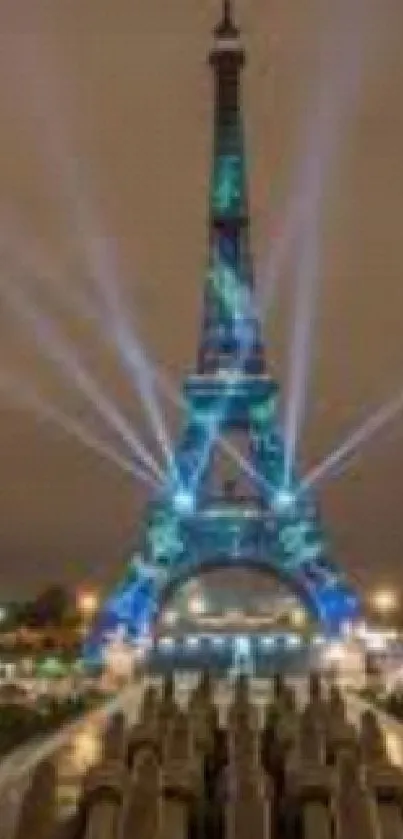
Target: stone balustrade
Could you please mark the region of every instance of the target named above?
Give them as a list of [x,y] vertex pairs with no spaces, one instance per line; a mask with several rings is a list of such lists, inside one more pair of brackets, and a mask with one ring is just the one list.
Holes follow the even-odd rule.
[[142,696],[137,696],[137,714],[127,702],[122,714],[115,705],[105,719],[103,739],[97,762],[85,776],[76,817],[62,825],[58,821],[58,778],[53,760],[48,760],[46,744],[36,768],[27,776],[22,801],[6,830],[7,819],[0,819],[0,839],[36,839],[129,839],[135,830],[136,839],[203,839],[211,835],[232,839],[325,839],[400,839],[403,835],[403,774],[391,762],[388,738],[399,736],[403,754],[403,732],[398,723],[343,694],[333,685],[325,689],[315,673],[309,681],[305,707],[283,679],[274,679],[259,713],[264,723],[261,731],[252,689],[245,678],[235,683],[224,726],[219,728],[212,681],[205,675],[187,702],[187,711],[179,710],[172,679],[165,682],[162,692],[150,685]]
[[26,839],[28,835],[36,839],[51,839],[57,825],[56,772],[54,762],[47,758],[37,766],[33,774],[24,797],[15,830],[15,839]]
[[145,744],[141,751],[136,755],[130,780],[127,787],[122,816],[122,839],[132,839],[134,825],[137,839],[154,839],[162,834],[162,790],[161,767],[154,750],[149,750]]

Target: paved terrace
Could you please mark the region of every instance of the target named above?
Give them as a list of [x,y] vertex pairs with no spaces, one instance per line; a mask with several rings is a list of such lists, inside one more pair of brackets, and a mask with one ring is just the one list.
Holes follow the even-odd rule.
[[21,748],[0,765],[0,839],[144,839],[368,839],[397,839],[403,835],[403,726],[314,675],[303,679],[261,679],[213,680],[206,674],[165,680],[146,678],[126,689],[111,705],[80,720],[49,740]]

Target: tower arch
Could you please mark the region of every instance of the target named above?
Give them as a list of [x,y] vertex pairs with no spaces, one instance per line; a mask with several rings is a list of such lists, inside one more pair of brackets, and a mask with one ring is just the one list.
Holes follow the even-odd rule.
[[294,596],[318,625],[322,623],[322,608],[315,587],[309,588],[303,578],[298,579],[295,575],[290,576],[285,574],[281,569],[259,556],[246,557],[235,566],[233,559],[216,556],[212,556],[197,565],[191,562],[185,563],[169,576],[160,590],[157,602],[157,608],[154,615],[154,621],[158,621],[159,617],[181,587],[190,582],[206,575],[212,574],[216,571],[233,571],[234,569],[257,572],[262,575],[267,575],[273,580],[283,586],[285,591]]

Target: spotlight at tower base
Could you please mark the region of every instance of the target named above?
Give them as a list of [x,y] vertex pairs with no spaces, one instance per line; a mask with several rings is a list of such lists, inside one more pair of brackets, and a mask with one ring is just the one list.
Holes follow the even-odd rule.
[[290,512],[294,505],[295,501],[295,497],[293,492],[285,486],[277,490],[274,496],[273,503],[273,507],[277,513],[283,513]]
[[173,506],[176,512],[185,515],[190,514],[194,511],[195,503],[195,498],[193,493],[189,490],[185,488],[180,488],[174,493],[173,500]]
[[398,607],[398,599],[396,593],[391,589],[379,589],[372,594],[371,601],[372,608],[379,614],[384,615],[391,613]]

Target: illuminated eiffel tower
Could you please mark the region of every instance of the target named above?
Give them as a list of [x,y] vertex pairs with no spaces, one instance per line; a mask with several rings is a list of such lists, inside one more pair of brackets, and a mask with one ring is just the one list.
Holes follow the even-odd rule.
[[[356,616],[359,602],[340,572],[327,558],[328,549],[313,497],[304,490],[295,473],[285,487],[284,443],[278,419],[278,387],[266,368],[259,318],[255,307],[253,267],[250,246],[250,226],[240,93],[240,77],[246,56],[231,13],[230,0],[224,0],[222,18],[214,33],[214,43],[208,59],[214,75],[214,147],[209,210],[209,248],[201,337],[196,371],[187,377],[184,384],[185,417],[184,429],[163,489],[150,502],[144,522],[140,552],[133,560],[126,578],[106,603],[96,634],[99,644],[106,633],[125,626],[128,636],[135,638],[147,631],[168,593],[185,580],[209,568],[237,566],[264,569],[288,585],[329,633],[338,632],[342,624]],[[237,474],[217,476],[217,456],[220,452],[231,455]],[[239,457],[228,437],[234,434],[244,450]]]

